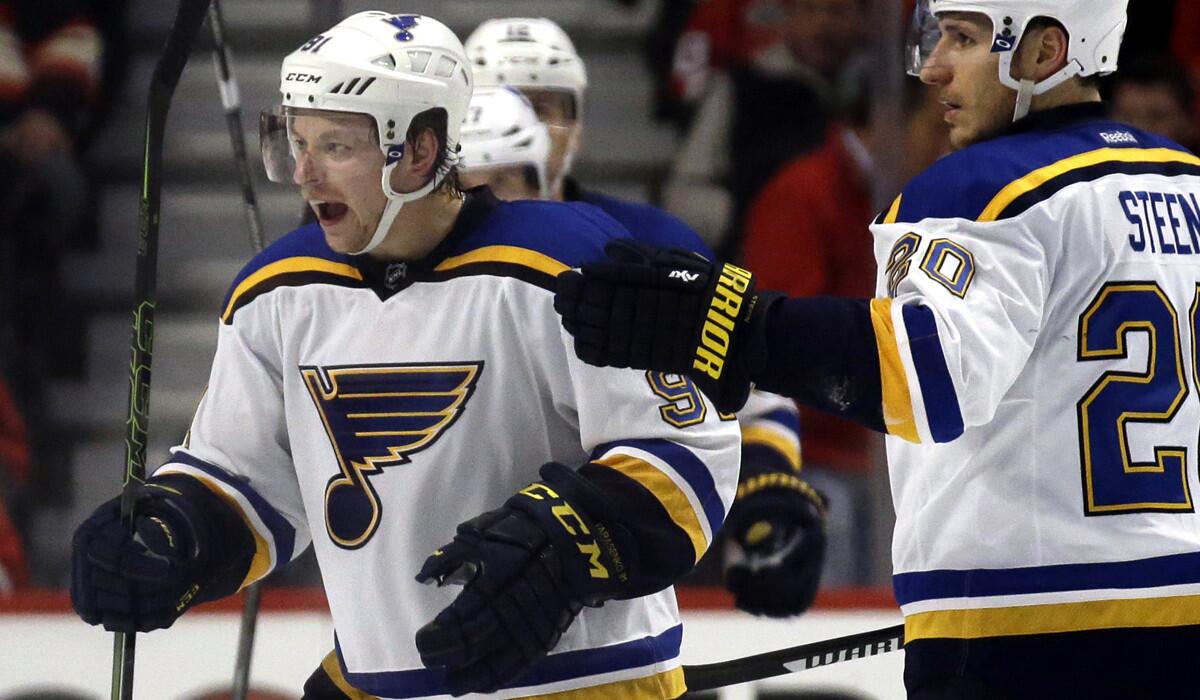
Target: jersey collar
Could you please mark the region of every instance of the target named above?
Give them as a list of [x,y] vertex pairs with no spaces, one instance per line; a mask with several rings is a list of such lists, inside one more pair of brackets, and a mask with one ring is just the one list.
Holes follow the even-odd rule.
[[501,203],[488,187],[482,186],[467,190],[464,194],[464,203],[449,233],[426,257],[415,261],[384,261],[365,254],[350,257],[352,262],[362,275],[364,281],[383,301],[417,281],[427,279],[439,263],[454,253],[459,243],[477,230]]
[[996,136],[1002,136],[1023,133],[1054,130],[1075,123],[1107,119],[1109,111],[1109,105],[1103,102],[1084,102],[1033,112],[1011,124]]

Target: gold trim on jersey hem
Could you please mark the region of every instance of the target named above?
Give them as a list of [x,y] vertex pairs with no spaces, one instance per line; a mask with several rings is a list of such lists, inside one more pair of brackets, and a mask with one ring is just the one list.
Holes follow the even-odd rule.
[[607,700],[613,698],[621,698],[625,700],[669,700],[680,697],[687,691],[682,667],[677,667],[668,671],[640,678],[545,694],[528,696],[519,696],[521,700]]
[[370,695],[355,688],[348,682],[343,673],[335,649],[325,656],[321,663],[321,667],[337,689],[344,693],[348,700],[378,700],[377,696]]
[[501,245],[495,245],[484,247],[456,256],[445,259],[435,267],[435,272],[442,272],[473,264],[486,263],[503,263],[520,265],[553,276],[570,269],[567,265],[540,252],[515,246]]
[[255,544],[255,553],[252,559],[248,572],[239,587],[239,591],[267,575],[271,571],[270,553],[269,546],[265,538],[261,535],[239,503],[223,489],[210,477],[188,472],[189,473],[174,472],[194,479],[210,490],[234,510],[243,521],[254,538]]
[[1200,166],[1200,159],[1193,155],[1169,148],[1138,149],[1130,148],[1102,148],[1069,157],[1033,171],[1003,188],[987,205],[979,217],[980,222],[994,222],[1010,204],[1021,196],[1040,187],[1050,181],[1071,171],[1108,162],[1147,162],[1158,163],[1177,162]]
[[1141,627],[1155,628],[1200,625],[1200,595],[1161,598],[1105,600],[1009,607],[931,611],[905,616],[905,643],[921,639],[945,638],[968,639]]
[[888,298],[875,298],[870,303],[870,317],[875,334],[880,366],[884,426],[888,433],[914,443],[920,444],[906,372],[898,349],[892,316],[892,300]]
[[646,461],[627,455],[618,454],[594,461],[594,463],[610,468],[633,480],[648,490],[664,507],[672,521],[688,536],[694,548],[694,561],[698,562],[707,549],[708,544],[698,516],[687,497],[675,482],[667,475]]
[[261,283],[275,276],[303,272],[319,272],[337,275],[360,281],[363,279],[361,272],[352,265],[309,256],[297,256],[283,259],[264,266],[247,277],[235,288],[221,317],[224,322],[228,319],[237,305],[238,300],[245,294]]
[[801,459],[800,446],[794,436],[783,430],[771,428],[761,424],[743,425],[741,429],[743,444],[753,444],[762,445],[777,451],[785,457],[792,471],[797,472],[801,471]]

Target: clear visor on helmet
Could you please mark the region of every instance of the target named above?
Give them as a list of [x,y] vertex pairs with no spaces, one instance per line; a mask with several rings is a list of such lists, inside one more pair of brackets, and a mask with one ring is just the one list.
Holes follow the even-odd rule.
[[271,181],[285,183],[294,182],[298,165],[328,170],[368,167],[382,168],[384,163],[374,119],[370,115],[290,107],[277,107],[272,110],[263,112],[260,117],[260,145],[265,172]]
[[906,70],[909,75],[919,77],[921,70],[933,53],[941,38],[942,34],[938,21],[930,9],[930,0],[917,0],[907,40],[905,51]]

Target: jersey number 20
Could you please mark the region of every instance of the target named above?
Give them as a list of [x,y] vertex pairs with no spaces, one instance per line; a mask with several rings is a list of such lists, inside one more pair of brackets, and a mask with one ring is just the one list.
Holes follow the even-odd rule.
[[[1135,462],[1130,451],[1128,429],[1134,423],[1171,423],[1189,395],[1187,372],[1190,367],[1192,379],[1200,388],[1200,370],[1197,366],[1196,345],[1200,337],[1200,284],[1190,310],[1187,330],[1181,330],[1177,311],[1157,282],[1133,281],[1106,283],[1079,319],[1078,360],[1082,362],[1127,358],[1126,342],[1131,333],[1146,333],[1148,341],[1148,363],[1145,371],[1109,371],[1100,376],[1077,404],[1085,510],[1087,516],[1139,512],[1194,512],[1188,480],[1187,449],[1181,445],[1155,445],[1152,462]],[[1182,332],[1191,332],[1193,353],[1189,363],[1184,362],[1180,338]]]

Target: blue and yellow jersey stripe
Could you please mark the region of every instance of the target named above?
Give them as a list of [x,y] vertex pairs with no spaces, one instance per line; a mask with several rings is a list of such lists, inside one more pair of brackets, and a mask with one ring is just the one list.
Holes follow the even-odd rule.
[[[1200,175],[1200,159],[1166,139],[1114,122],[1084,122],[1054,133],[1042,131],[1008,136],[980,143],[944,157],[911,181],[886,212],[877,217],[875,224],[902,223],[914,224],[927,219],[960,219],[983,222],[992,222],[1016,217],[1070,185],[1090,181],[1114,174]],[[1113,145],[1102,139],[1105,133],[1129,134],[1129,143]]]
[[752,449],[768,450],[777,457],[776,461],[792,472],[800,472],[802,465],[802,460],[799,434],[800,430],[798,411],[780,409],[761,415],[743,418],[739,416],[741,427],[743,450]]
[[232,323],[236,311],[260,296],[280,287],[314,284],[330,284],[359,287],[365,286],[362,274],[349,256],[338,254],[328,247],[321,229],[316,223],[295,230],[277,240],[253,258],[236,276],[222,304],[221,319],[224,324]]
[[247,276],[232,290],[221,315],[222,323],[231,323],[236,310],[263,294],[279,287],[326,282],[338,283],[355,282],[360,283],[364,280],[361,273],[355,266],[318,257],[298,256],[283,259],[266,265]]
[[694,548],[694,558],[697,562],[710,545],[725,518],[726,508],[717,491],[715,482],[706,465],[690,450],[674,442],[660,439],[641,439],[610,443],[597,447],[592,454],[592,462],[614,470],[645,488],[664,508],[674,524],[684,532]]
[[[677,662],[682,640],[682,625],[676,625],[658,634],[604,647],[554,653],[539,661],[519,677],[518,683],[505,686],[511,690],[530,689],[529,694],[512,696],[540,700],[600,700],[604,698],[626,698],[630,700],[659,700],[665,697],[677,697],[686,690],[682,671]],[[392,698],[412,698],[446,694],[444,680],[440,672],[428,669],[357,673],[348,671],[340,647],[335,638],[338,680],[359,694],[350,696],[366,700],[376,695]],[[603,684],[549,693],[538,693],[537,687],[602,675],[627,677]],[[322,663],[327,673],[334,671],[330,666]]]
[[214,493],[240,516],[255,541],[255,550],[249,570],[239,589],[259,580],[291,560],[294,553],[296,533],[292,525],[244,480],[238,478],[221,468],[181,450],[176,450],[169,461],[156,474],[181,474],[194,479]]
[[433,281],[452,279],[465,276],[484,275],[514,277],[551,291],[555,290],[555,279],[558,274],[569,269],[568,265],[538,250],[511,245],[488,245],[446,258],[436,265],[430,278]]
[[[959,639],[1136,627],[1168,627],[1200,624],[1200,552],[1190,552],[1130,561],[1070,564],[1004,569],[944,570],[902,573],[893,577],[893,587],[906,619],[906,639],[952,638]],[[1102,598],[1089,600],[1077,600],[1081,597]]]
[[897,305],[889,298],[878,298],[871,301],[870,311],[879,359],[884,427],[888,433],[911,442],[949,442],[964,432],[964,423],[957,394],[945,360],[935,317],[929,308],[914,304]]

